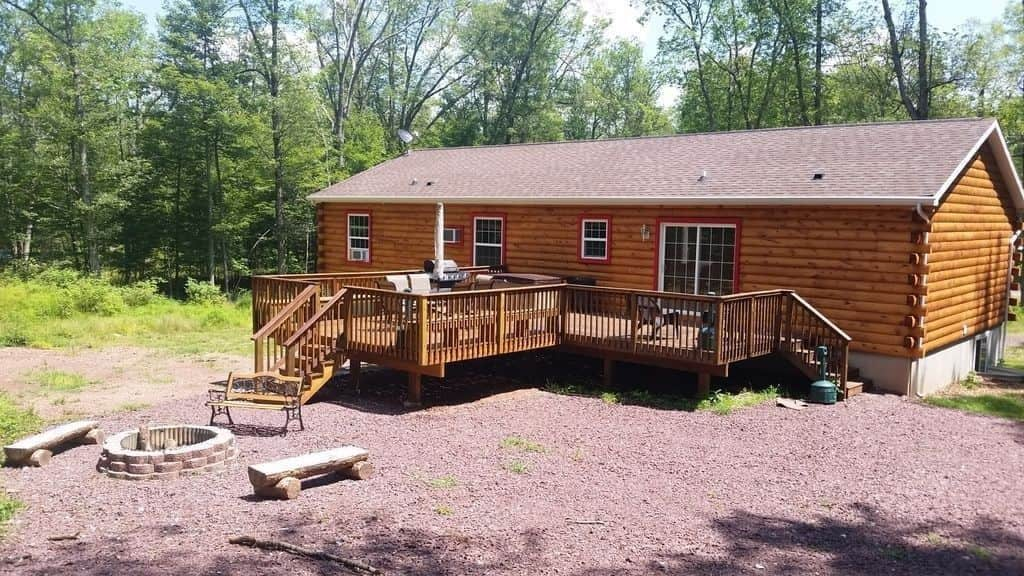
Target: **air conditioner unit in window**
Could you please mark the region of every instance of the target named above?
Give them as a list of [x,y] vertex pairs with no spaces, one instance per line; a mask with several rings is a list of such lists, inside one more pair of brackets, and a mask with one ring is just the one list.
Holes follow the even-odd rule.
[[350,248],[349,253],[349,260],[354,261],[369,261],[369,250],[365,248]]

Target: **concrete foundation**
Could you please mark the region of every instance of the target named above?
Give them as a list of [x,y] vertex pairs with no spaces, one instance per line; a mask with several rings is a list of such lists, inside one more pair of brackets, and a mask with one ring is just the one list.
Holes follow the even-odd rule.
[[962,340],[935,351],[920,359],[914,359],[859,352],[850,352],[849,364],[859,369],[863,377],[872,380],[876,391],[907,395],[924,396],[935,393],[952,384],[967,377],[968,373],[986,370],[986,366],[976,365],[979,348],[983,350],[988,367],[993,367],[1002,360],[1005,337],[1005,326],[1001,325],[984,332],[966,337]]

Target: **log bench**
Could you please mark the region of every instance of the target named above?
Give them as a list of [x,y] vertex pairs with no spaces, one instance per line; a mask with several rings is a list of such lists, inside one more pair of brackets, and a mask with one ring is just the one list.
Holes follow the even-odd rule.
[[97,421],[88,420],[67,423],[47,430],[38,434],[24,438],[4,448],[6,466],[44,466],[49,463],[54,450],[66,444],[74,441],[80,444],[99,444],[103,442],[104,435]]
[[223,388],[209,389],[209,399],[205,405],[211,408],[210,426],[214,425],[214,419],[219,415],[226,415],[229,424],[234,424],[230,408],[273,410],[284,411],[286,419],[284,425],[285,431],[292,420],[297,420],[300,426],[300,430],[304,430],[301,407],[301,378],[284,376],[273,372],[265,372],[246,374],[236,374],[231,372]]
[[319,452],[306,454],[275,461],[251,465],[247,468],[249,479],[257,496],[284,499],[296,499],[301,491],[301,479],[333,472],[350,479],[362,480],[370,477],[373,472],[373,465],[367,461],[370,452],[362,448],[348,445]]

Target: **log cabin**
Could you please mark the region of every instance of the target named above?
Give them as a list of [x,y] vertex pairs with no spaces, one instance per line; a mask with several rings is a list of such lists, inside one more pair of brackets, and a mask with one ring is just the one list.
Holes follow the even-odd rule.
[[1024,200],[1021,184],[997,122],[989,118],[808,127],[620,139],[414,150],[311,195],[317,209],[318,267],[322,273],[417,268],[432,254],[435,203],[445,203],[445,254],[463,264],[590,279],[599,286],[715,295],[786,288],[795,291],[851,337],[849,363],[881,390],[905,394],[928,394],[1001,360],[1018,236]]

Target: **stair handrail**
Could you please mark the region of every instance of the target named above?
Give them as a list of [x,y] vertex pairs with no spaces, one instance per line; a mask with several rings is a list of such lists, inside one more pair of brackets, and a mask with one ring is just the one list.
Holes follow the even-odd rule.
[[322,307],[291,336],[282,344],[286,347],[293,346],[299,339],[315,325],[329,312],[332,307],[337,306],[343,299],[348,289],[342,289],[321,306]]
[[[339,312],[344,306],[348,289],[342,288],[284,342],[285,354],[285,362],[284,373],[289,376],[305,376],[305,369],[313,370],[325,362],[324,351],[320,346],[314,346],[311,352],[313,355],[307,366],[296,366],[299,348],[329,315]],[[343,338],[344,322],[339,322],[338,330],[334,331],[331,337],[337,339]],[[332,320],[341,320],[344,318],[340,317]],[[336,349],[336,343],[332,348]]]
[[275,336],[273,345],[270,344],[271,337],[286,323],[292,319],[296,313],[300,311],[305,312],[300,318],[303,322],[319,310],[320,298],[320,286],[315,284],[309,286],[296,296],[269,321],[251,336],[254,346],[254,371],[261,372],[276,368],[282,359],[279,353],[286,350]]
[[262,327],[252,335],[251,340],[256,340],[265,337],[278,328],[300,307],[308,301],[314,294],[319,300],[319,285],[312,284],[301,292]]
[[803,306],[806,310],[812,314],[838,336],[845,340],[848,344],[853,339],[845,332],[794,291],[789,291],[794,300]]

